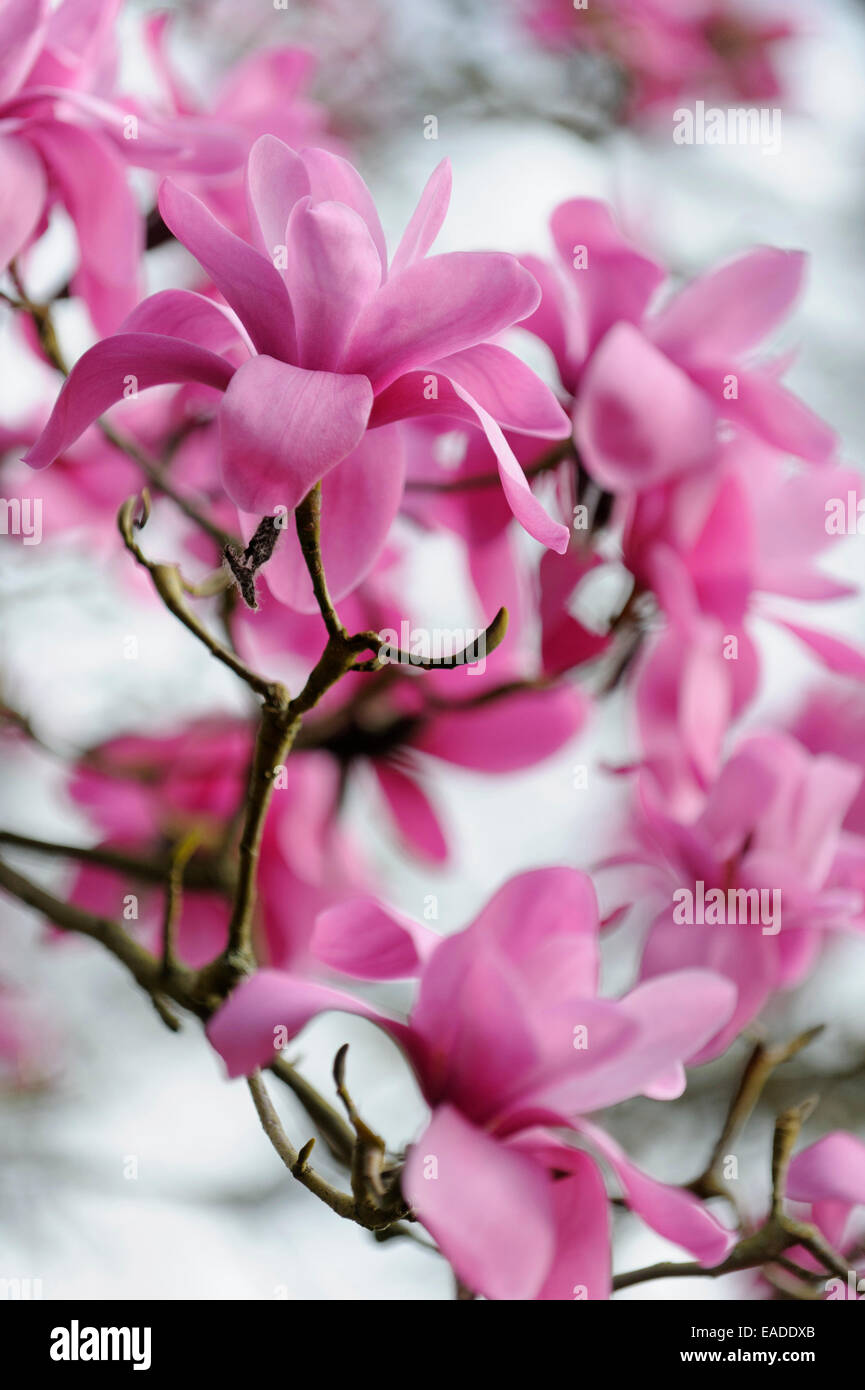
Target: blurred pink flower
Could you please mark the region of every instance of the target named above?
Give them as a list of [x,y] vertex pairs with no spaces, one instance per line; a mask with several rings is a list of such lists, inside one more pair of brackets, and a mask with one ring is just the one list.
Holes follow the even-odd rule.
[[671,105],[675,99],[689,94],[736,97],[749,101],[775,100],[782,92],[775,62],[777,45],[795,35],[798,29],[788,18],[752,14],[742,0],[591,0],[580,8],[571,0],[520,0],[530,30],[543,45],[559,51],[574,48],[599,53],[614,62],[623,72],[626,83],[626,112],[633,118],[651,107]]
[[[205,852],[218,855],[242,798],[253,739],[247,725],[215,719],[202,720],[170,736],[126,736],[94,749],[80,764],[70,788],[73,798],[105,834],[104,847],[147,854],[165,850],[169,844],[194,830]],[[303,962],[316,916],[324,907],[364,888],[366,879],[354,849],[334,820],[339,794],[339,770],[320,753],[295,753],[287,762],[278,780],[263,839],[259,869],[260,904],[259,947],[261,957],[279,966]],[[157,950],[162,893],[98,865],[84,864],[78,870],[72,896],[81,907],[112,917],[120,916],[127,893],[138,893],[140,929]],[[226,944],[229,902],[215,890],[185,892],[179,930],[179,952],[185,962],[196,967],[213,958]]]
[[245,237],[249,224],[242,169],[253,143],[267,133],[298,149],[314,145],[345,153],[340,143],[329,135],[327,109],[303,95],[315,72],[316,58],[305,48],[285,46],[257,49],[231,66],[220,81],[215,98],[206,110],[185,86],[167,52],[168,30],[171,20],[167,13],[156,13],[145,19],[145,38],[169,108],[170,117],[210,119],[233,131],[241,155],[234,169],[194,172],[176,181],[202,199],[225,226]]
[[[650,769],[641,773],[632,825],[632,843],[607,864],[644,866],[639,876],[639,899],[649,903],[653,916],[642,954],[641,979],[655,978],[674,968],[705,968],[727,976],[739,989],[736,1009],[695,1060],[705,1060],[723,1051],[777,990],[800,983],[814,964],[826,929],[861,930],[864,923],[862,893],[849,886],[842,824],[862,780],[862,770],[829,755],[813,756],[788,735],[776,733],[746,737],[726,762],[696,811],[680,815],[667,787],[657,784]],[[687,894],[691,895],[691,912],[686,914]]]
[[779,365],[752,365],[750,353],[784,319],[800,290],[805,264],[804,255],[760,246],[685,286],[657,311],[649,313],[650,301],[665,279],[664,269],[634,248],[620,232],[604,203],[575,198],[558,206],[550,222],[558,259],[551,265],[532,255],[521,259],[543,287],[541,306],[521,325],[545,341],[554,354],[565,391],[573,397],[574,436],[583,462],[596,483],[613,492],[635,493],[711,469],[717,460],[718,423],[725,421],[774,448],[817,464],[827,461],[836,449],[834,433],[779,383]]
[[137,301],[139,265],[143,244],[143,221],[126,176],[129,165],[166,171],[186,168],[215,173],[240,165],[244,148],[232,131],[217,123],[177,118],[166,124],[144,112],[138,102],[115,94],[114,25],[121,0],[66,0],[53,10],[47,0],[0,0],[0,271],[44,230],[52,204],[62,202],[76,228],[79,260],[71,288],[85,300],[97,330],[111,332]]
[[21,1091],[41,1086],[53,1079],[57,1072],[60,1043],[51,1023],[48,1009],[41,1011],[32,1001],[0,982],[0,1095],[5,1090]]
[[710,1265],[724,1258],[734,1239],[690,1193],[656,1182],[631,1164],[613,1140],[580,1116],[641,1093],[664,1099],[680,1094],[686,1084],[682,1064],[727,1020],[735,996],[729,983],[705,971],[682,971],[643,985],[619,1001],[598,999],[597,904],[590,879],[574,870],[552,868],[523,874],[506,883],[469,927],[446,940],[370,899],[344,903],[319,918],[312,950],[327,966],[364,979],[419,977],[417,996],[407,1023],[384,1014],[352,995],[316,981],[264,970],[240,984],[208,1026],[208,1035],[233,1076],[246,1074],[272,1059],[276,1028],[292,1038],[314,1016],[331,1008],[359,1014],[381,1025],[403,1048],[433,1113],[429,1125],[409,1151],[402,1177],[403,1194],[467,1285],[492,1299],[572,1299],[580,1285],[589,1299],[606,1298],[611,1287],[606,1195],[597,1165],[555,1131],[565,1129],[585,1139],[616,1173],[628,1205],[654,1228]]
[[[858,1282],[865,1268],[865,1142],[847,1132],[835,1130],[795,1155],[791,1162],[788,1176],[787,1195],[792,1202],[804,1204],[805,1210],[797,1214],[817,1227],[831,1247],[850,1260],[851,1267],[846,1285],[837,1277],[828,1280],[826,1295],[830,1300],[855,1300],[865,1297],[865,1283]],[[791,1261],[826,1280],[826,1270],[803,1247],[793,1247],[786,1254]]]

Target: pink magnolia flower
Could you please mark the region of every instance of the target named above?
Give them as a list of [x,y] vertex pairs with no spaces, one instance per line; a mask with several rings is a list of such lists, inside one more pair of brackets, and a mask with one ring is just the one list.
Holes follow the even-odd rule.
[[148,117],[134,100],[114,96],[114,25],[120,0],[66,0],[53,10],[47,0],[2,0],[0,7],[0,271],[43,231],[51,205],[60,201],[76,226],[80,261],[71,286],[86,301],[96,328],[110,332],[138,300],[138,271],[143,242],[142,220],[127,179],[128,165],[164,170],[188,167],[215,172],[240,165],[244,150],[232,133],[218,124],[179,119],[168,125]]
[[[148,854],[193,831],[199,835],[202,849],[214,855],[223,847],[242,797],[252,746],[251,730],[244,724],[218,719],[200,721],[173,735],[122,737],[94,750],[81,762],[69,791],[104,834],[103,847]],[[334,820],[339,794],[339,771],[322,754],[296,753],[287,761],[279,776],[263,839],[259,870],[260,907],[259,948],[261,957],[277,965],[297,965],[305,959],[315,917],[325,907],[364,888],[365,877],[354,849]],[[83,908],[117,918],[130,891],[139,895],[138,919],[149,943],[158,949],[162,894],[95,864],[80,865],[71,896]],[[215,890],[185,892],[178,938],[180,955],[190,966],[201,966],[225,946],[229,909],[227,899]]]
[[167,49],[170,15],[158,12],[145,18],[145,38],[172,117],[211,119],[233,131],[242,155],[235,169],[194,172],[177,181],[201,198],[226,226],[243,236],[249,226],[241,167],[257,137],[271,133],[296,149],[314,145],[343,152],[339,143],[327,134],[328,117],[325,108],[304,95],[317,67],[314,55],[305,49],[291,46],[257,49],[231,67],[219,83],[215,98],[206,111],[187,88],[171,62]]
[[[506,498],[520,521],[539,541],[562,550],[568,541],[565,528],[551,520],[533,494],[502,433],[502,426],[553,439],[567,434],[567,420],[553,395],[518,358],[488,340],[535,310],[540,295],[536,283],[514,257],[501,253],[457,253],[425,257],[447,211],[451,174],[445,161],[434,172],[389,267],[380,223],[368,190],[350,163],[324,150],[297,153],[273,137],[263,137],[253,146],[246,171],[257,245],[247,244],[217,222],[198,199],[168,181],[161,186],[160,209],[168,226],[199,261],[244,325],[233,336],[234,349],[246,358],[238,368],[224,353],[231,322],[218,306],[187,291],[168,291],[145,300],[126,320],[122,332],[93,346],[76,364],[58,399],[47,428],[26,460],[37,467],[50,463],[92,420],[121,396],[126,375],[133,374],[140,389],[166,382],[197,381],[224,393],[219,412],[222,476],[226,491],[242,511],[252,514],[294,509],[316,482],[323,484],[322,552],[336,597],[350,590],[379,554],[402,495],[404,465],[398,420],[439,412],[480,425],[493,445]],[[299,545],[289,529],[279,549],[307,587]]]
[[771,100],[781,93],[774,62],[776,46],[797,32],[787,18],[751,14],[741,0],[595,0],[578,10],[571,0],[526,0],[526,20],[537,40],[556,51],[574,47],[605,55],[624,71],[628,85],[627,109],[632,116],[654,106],[671,104],[677,97],[691,93],[739,96],[748,101]]
[[738,988],[738,1004],[723,1028],[712,1036],[695,1060],[705,1060],[722,1052],[776,990],[800,983],[812,966],[827,929],[862,929],[863,895],[849,887],[840,828],[863,778],[861,770],[830,755],[813,756],[787,734],[766,734],[743,739],[696,810],[686,817],[670,812],[668,792],[645,773],[640,779],[638,804],[632,824],[633,845],[608,863],[638,863],[647,869],[640,877],[640,897],[650,903],[653,917],[642,953],[641,979],[663,976],[670,968],[705,968],[727,976]]
[[826,532],[826,509],[832,498],[845,497],[859,478],[854,470],[837,467],[791,472],[786,457],[753,438],[743,437],[721,444],[711,473],[667,484],[629,498],[624,520],[623,559],[638,585],[662,595],[669,586],[657,573],[661,565],[675,565],[674,588],[686,584],[701,612],[719,618],[726,633],[746,642],[743,623],[751,612],[784,626],[811,648],[834,671],[865,676],[865,658],[843,644],[788,620],[766,603],[766,595],[806,601],[822,601],[854,595],[857,590],[822,573],[817,565],[822,553],[840,537]]
[[[791,723],[791,734],[813,754],[830,754],[853,764],[865,773],[865,691],[859,682],[834,683],[818,686],[809,693]],[[845,816],[844,829],[854,835],[865,839],[865,776]]]
[[734,1238],[690,1193],[656,1182],[630,1163],[615,1142],[582,1115],[640,1093],[663,1099],[682,1093],[685,1062],[727,1018],[734,1002],[730,984],[705,971],[682,971],[643,985],[617,1002],[597,998],[597,903],[590,879],[574,870],[552,868],[519,875],[503,886],[470,927],[446,939],[368,899],[345,903],[319,918],[312,949],[327,966],[364,979],[420,978],[408,1022],[384,1014],[354,996],[329,985],[275,971],[260,971],[238,987],[207,1028],[232,1077],[248,1073],[272,1059],[276,1027],[293,1037],[313,1016],[332,1008],[362,1015],[385,1029],[405,1051],[432,1114],[429,1126],[410,1149],[402,1175],[403,1194],[468,1286],[495,1299],[605,1298],[611,1289],[607,1201],[595,1159],[571,1146],[557,1131],[577,1133],[616,1173],[628,1205],[665,1237],[683,1245],[708,1265],[723,1259]]
[[834,434],[780,383],[778,365],[752,365],[751,352],[786,316],[802,284],[804,255],[761,246],[680,289],[659,311],[649,312],[650,302],[665,278],[663,269],[624,239],[603,203],[579,198],[559,205],[550,222],[558,259],[550,265],[533,256],[521,258],[543,286],[541,307],[522,325],[546,342],[555,355],[564,388],[572,396],[575,440],[586,468],[599,485],[613,492],[635,493],[712,468],[717,460],[718,423],[723,421],[781,451],[815,463],[825,462],[835,450]]
[[[865,1266],[865,1142],[840,1129],[829,1134],[795,1155],[790,1165],[786,1194],[792,1201],[805,1205],[801,1217],[817,1226],[832,1247],[850,1260],[851,1268],[846,1285],[838,1278],[828,1279],[825,1297],[830,1300],[856,1300],[865,1295],[865,1282],[860,1282]],[[796,1247],[787,1253],[791,1260],[825,1279],[825,1270],[802,1247]]]
[[826,668],[844,674],[865,677],[865,655],[846,641],[791,619],[770,604],[770,598],[822,601],[849,596],[856,590],[822,573],[817,563],[822,551],[838,537],[826,535],[826,501],[845,494],[858,475],[837,467],[791,473],[782,456],[753,440],[737,439],[719,447],[719,461],[712,473],[677,481],[632,497],[626,507],[622,554],[639,590],[652,590],[668,626],[648,643],[636,680],[635,707],[645,761],[682,812],[689,787],[704,793],[718,772],[722,743],[731,722],[757,692],[760,670],[759,652],[749,632],[754,617],[770,621],[794,635]]

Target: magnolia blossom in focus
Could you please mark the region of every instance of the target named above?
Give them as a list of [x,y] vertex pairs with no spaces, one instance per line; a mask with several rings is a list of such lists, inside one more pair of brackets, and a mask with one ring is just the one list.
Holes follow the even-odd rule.
[[300,976],[265,970],[242,982],[208,1026],[208,1035],[234,1077],[272,1061],[275,1037],[292,1038],[318,1013],[336,1009],[358,1014],[380,1025],[403,1048],[432,1112],[430,1124],[411,1147],[402,1176],[402,1193],[470,1289],[496,1299],[550,1299],[607,1297],[611,1289],[607,1197],[595,1157],[574,1148],[567,1135],[580,1139],[615,1172],[627,1204],[653,1228],[709,1266],[722,1260],[734,1239],[691,1193],[655,1181],[630,1163],[614,1141],[582,1116],[638,1094],[668,1099],[685,1089],[683,1066],[728,1019],[736,998],[733,985],[707,970],[679,970],[642,985],[617,1002],[598,998],[598,914],[594,889],[587,875],[553,867],[510,879],[466,930],[446,939],[368,899],[346,902],[318,918],[312,953],[329,968],[363,979],[420,978],[408,1021],[385,1014],[351,994]]
[[[238,317],[199,295],[179,290],[160,292],[138,305],[117,335],[99,342],[80,359],[64,385],[46,429],[26,461],[44,467],[120,396],[131,373],[140,389],[168,382],[195,381],[224,393],[219,412],[222,478],[227,493],[250,519],[280,508],[292,511],[315,484],[322,481],[322,554],[334,598],[347,594],[370,567],[384,543],[403,491],[404,462],[399,420],[440,412],[482,427],[496,454],[502,486],[514,514],[534,537],[558,550],[567,546],[567,528],[553,521],[535,499],[501,428],[555,439],[568,434],[567,418],[548,388],[515,356],[489,340],[536,309],[540,292],[531,275],[510,254],[475,252],[426,256],[446,214],[451,184],[447,161],[437,167],[390,263],[376,210],[366,186],[349,162],[322,149],[297,152],[268,135],[255,143],[246,173],[255,229],[255,246],[223,227],[196,197],[168,181],[161,188],[160,211],[174,234],[197,258]],[[298,605],[312,612],[314,601],[299,546],[289,532],[274,554],[273,567],[287,570],[286,587],[297,589]]]

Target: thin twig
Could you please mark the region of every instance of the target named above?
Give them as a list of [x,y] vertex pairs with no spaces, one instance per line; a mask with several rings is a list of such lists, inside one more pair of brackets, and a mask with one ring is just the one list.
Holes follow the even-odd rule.
[[701,1175],[689,1185],[689,1189],[700,1197],[731,1196],[730,1189],[723,1183],[720,1173],[724,1160],[741,1134],[774,1070],[794,1057],[814,1040],[825,1029],[822,1024],[803,1032],[787,1042],[770,1044],[759,1041],[751,1053],[728,1111],[722,1130],[706,1168]]
[[321,556],[320,541],[321,507],[321,485],[319,481],[297,507],[295,516],[297,533],[301,549],[312,584],[314,595],[330,638],[346,638],[346,631],[339,618],[329,592]]
[[[171,873],[172,851],[167,854],[138,855],[130,851],[122,851],[106,846],[83,846],[45,840],[0,829],[0,844],[47,856],[66,858],[79,862],[93,864],[146,882],[165,883]],[[190,862],[185,866],[184,883],[186,888],[194,891],[225,892],[231,888],[231,875],[226,861],[211,854],[198,854],[196,845]]]
[[178,926],[182,909],[182,897],[184,873],[187,864],[200,842],[200,834],[194,829],[178,843],[172,854],[171,863],[165,895],[162,930],[162,968],[165,975],[171,975],[177,967],[176,940]]
[[333,1187],[307,1166],[312,1145],[309,1141],[300,1152],[294,1149],[286,1135],[263,1082],[260,1070],[247,1077],[247,1084],[263,1129],[268,1139],[291,1174],[341,1217],[352,1220],[356,1219],[355,1202],[352,1196]]
[[133,536],[139,499],[134,495],[124,503],[118,515],[118,527],[127,549],[141,566],[149,572],[159,596],[172,614],[219,660],[249,685],[255,693],[270,699],[278,698],[283,687],[258,675],[232,651],[216,639],[199,620],[188,606],[185,595],[186,586],[178,566],[151,561],[143,552]]

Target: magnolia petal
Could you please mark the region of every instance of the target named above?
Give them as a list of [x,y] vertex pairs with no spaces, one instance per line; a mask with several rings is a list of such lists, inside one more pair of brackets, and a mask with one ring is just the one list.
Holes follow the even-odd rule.
[[234,368],[221,356],[188,342],[159,334],[129,333],[103,339],[87,351],[74,366],[58,397],[45,428],[24,459],[34,468],[45,467],[80,436],[88,426],[113,404],[122,399],[132,383],[136,391],[163,384],[194,381],[224,391],[232,379]]
[[441,940],[436,932],[370,897],[350,899],[325,911],[317,917],[311,944],[312,954],[332,969],[357,978],[377,980],[410,978],[419,974],[425,962]]
[[219,415],[223,481],[228,494],[242,510],[259,514],[273,513],[282,506],[291,513],[311,488],[361,442],[372,402],[372,392],[367,378],[304,370],[266,356],[252,358],[237,370],[228,388]]
[[142,301],[126,318],[118,331],[122,333],[154,333],[185,340],[220,355],[241,349],[249,356],[250,351],[244,331],[230,310],[201,294],[181,289],[170,289],[155,293]]
[[310,193],[315,203],[330,201],[344,204],[355,211],[366,224],[379,256],[383,279],[387,266],[387,252],[384,234],[374,201],[362,177],[347,159],[322,148],[309,148],[301,151],[301,157],[309,179]]
[[475,346],[452,354],[429,365],[432,373],[441,372],[453,383],[462,387],[504,428],[519,433],[553,439],[565,439],[571,434],[571,422],[553,393],[530,368],[512,353],[492,343],[480,343]]
[[460,252],[444,254],[415,262],[387,281],[364,309],[348,347],[344,369],[368,374],[378,394],[404,373],[484,341],[528,315],[537,304],[540,292],[535,281],[514,257],[504,253]]
[[355,1014],[376,1023],[398,1037],[405,1031],[403,1026],[351,995],[309,979],[272,969],[263,969],[242,981],[208,1023],[206,1031],[211,1044],[224,1060],[229,1077],[248,1075],[260,1067],[267,1067],[290,1040],[294,1037],[318,1014],[333,1010]]
[[787,1195],[791,1200],[809,1202],[835,1201],[853,1205],[865,1205],[865,1142],[844,1131],[833,1131],[796,1155],[790,1165],[787,1186]]
[[[331,596],[336,603],[351,593],[372,569],[385,543],[403,494],[405,459],[403,440],[398,426],[366,432],[357,447],[323,478],[320,527],[322,560]],[[280,602],[301,613],[312,614],[319,609],[294,527],[287,527],[266,569],[269,589]]]
[[310,369],[337,370],[347,341],[362,309],[379,287],[381,272],[378,254],[367,227],[359,214],[343,204],[332,202],[314,203],[310,197],[299,198],[289,217],[286,235],[287,259],[284,277],[290,294],[295,321],[298,363]]
[[591,358],[582,379],[574,411],[575,436],[588,468],[595,480],[610,491],[642,491],[672,477],[707,466],[714,455],[717,417],[721,412],[687,375],[630,324],[621,323],[612,328]]
[[424,189],[391,262],[390,275],[395,275],[414,262],[424,257],[433,244],[446,216],[451,196],[452,176],[450,161],[446,157],[435,168]]
[[17,137],[0,136],[0,271],[5,270],[10,261],[27,243],[38,227],[46,201],[47,183],[42,161],[29,143]]
[[409,847],[423,858],[434,863],[444,863],[448,857],[448,845],[437,814],[426,792],[417,779],[390,762],[378,759],[374,765],[376,776],[396,825]]
[[469,1122],[449,1105],[437,1108],[427,1129],[409,1151],[402,1175],[402,1190],[418,1218],[426,1226],[466,1286],[490,1299],[520,1300],[536,1298],[549,1273],[555,1247],[553,1188],[541,1166],[525,1155],[505,1146]]
[[658,1234],[689,1251],[705,1267],[710,1268],[722,1262],[737,1241],[737,1235],[723,1226],[699,1199],[682,1188],[671,1186],[655,1180],[629,1161],[620,1146],[596,1125],[581,1119],[575,1126],[610,1165],[622,1186],[624,1198],[628,1206]]
[[496,456],[500,480],[508,503],[514,515],[526,531],[543,545],[561,554],[567,549],[570,538],[568,528],[561,523],[555,522],[532,492],[524,473],[497,422],[461,385],[454,381],[454,390],[476,415]]
[[283,280],[273,263],[221,224],[198,198],[166,179],[159,191],[159,210],[167,226],[197,260],[241,320],[258,352],[286,361],[295,361],[296,343],[291,303]]
[[695,280],[680,291],[654,321],[652,336],[657,346],[677,360],[690,362],[727,356],[735,357],[749,350],[767,336],[788,313],[801,288],[806,259],[803,253],[785,251],[770,247],[760,247]]
[[266,133],[254,142],[249,153],[246,171],[246,190],[249,218],[259,248],[271,261],[286,241],[286,228],[291,211],[299,199],[310,193],[309,177],[300,156],[286,144],[272,135]]

